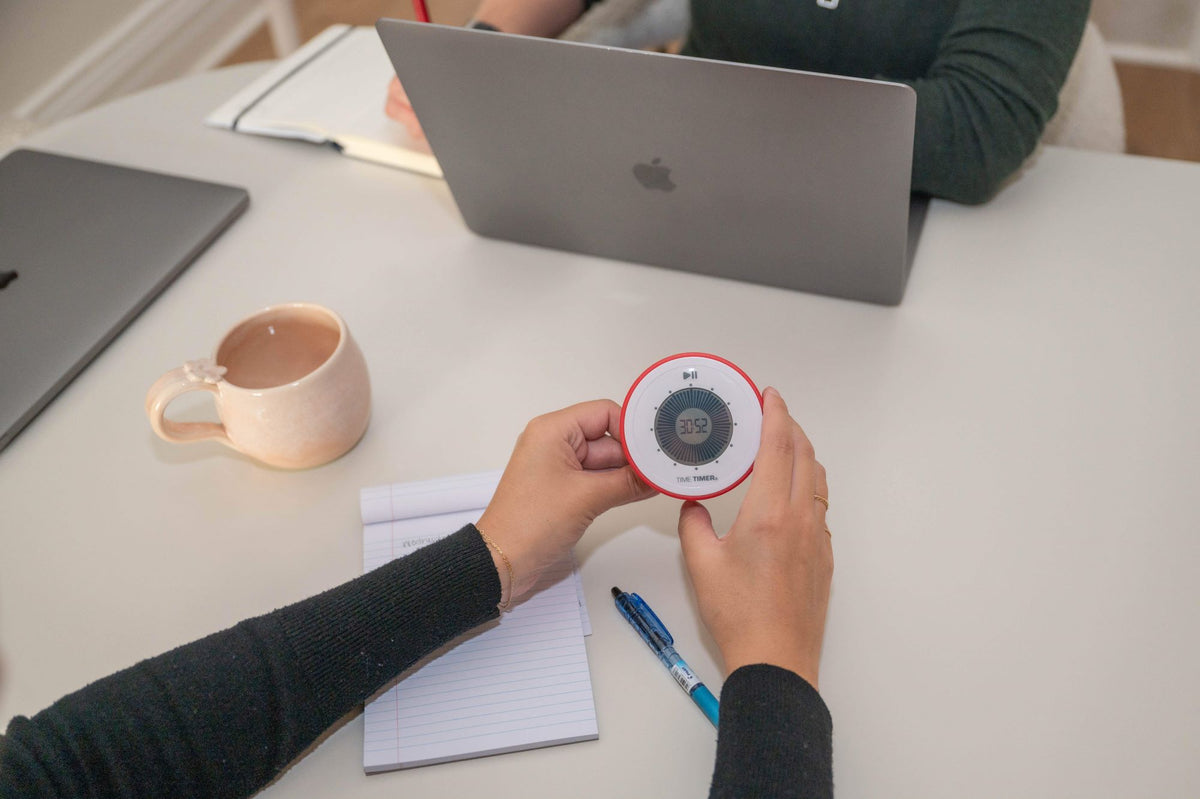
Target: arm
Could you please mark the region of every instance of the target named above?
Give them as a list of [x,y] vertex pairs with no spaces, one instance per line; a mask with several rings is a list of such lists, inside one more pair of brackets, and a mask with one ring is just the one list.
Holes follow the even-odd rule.
[[1034,150],[1046,125],[1057,109],[1058,96],[1080,41],[1088,12],[1090,0],[1008,0],[963,0],[925,76],[908,82],[918,92],[912,190],[965,203],[980,203],[989,199]]
[[728,678],[722,690],[717,756],[710,796],[832,797],[831,718],[816,690],[833,564],[831,538],[825,526],[825,505],[814,497],[829,498],[824,468],[816,461],[811,444],[774,388],[764,391],[763,431],[751,484],[730,532],[718,539],[706,508],[695,502],[686,502],[680,511],[679,536],[703,622],[718,645]]
[[721,690],[720,722],[717,753],[709,799],[738,799],[742,797],[771,797],[775,799],[832,799],[832,718],[815,688],[793,671],[764,664],[743,667],[729,675]]
[[268,783],[331,726],[420,657],[450,639],[495,615],[500,586],[492,557],[477,533],[466,527],[454,535],[324,593],[149,659],[67,696],[31,719],[14,718],[0,753],[0,796],[245,797]]
[[497,603],[506,606],[529,592],[542,569],[561,560],[597,515],[614,506],[651,496],[626,464],[618,440],[619,406],[601,399],[536,418],[522,432],[495,494],[479,523],[493,544],[486,544],[474,525],[318,596],[254,619],[136,665],[76,691],[30,719],[17,717],[0,740],[0,797],[153,797],[184,796],[247,797],[271,781],[337,722],[424,655],[497,614]]
[[[577,20],[596,0],[482,0],[472,19],[504,33],[520,34],[544,37],[556,37]],[[423,131],[406,93],[398,78],[393,77],[389,83],[384,113],[404,126],[411,138],[420,146],[427,146]]]
[[596,0],[482,0],[472,19],[484,22],[504,32],[552,38],[557,36],[578,19]]

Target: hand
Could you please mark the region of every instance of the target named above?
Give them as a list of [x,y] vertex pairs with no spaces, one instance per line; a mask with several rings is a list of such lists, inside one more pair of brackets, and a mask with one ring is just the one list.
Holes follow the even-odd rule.
[[420,123],[405,91],[398,78],[393,77],[389,84],[385,109],[386,115],[401,123],[405,127],[414,146],[429,151],[429,145]]
[[609,399],[582,403],[532,419],[519,437],[494,496],[477,525],[509,558],[515,581],[508,585],[508,570],[493,549],[505,601],[517,600],[534,586],[543,570],[561,561],[597,516],[611,508],[653,496],[655,492],[640,480],[626,462],[619,440],[620,407]]
[[764,391],[762,438],[749,488],[729,534],[718,539],[708,512],[700,503],[686,501],[680,512],[679,533],[686,565],[695,590],[702,619],[720,649],[727,674],[746,664],[766,663],[790,669],[816,687],[833,564],[831,541],[825,526],[826,507],[813,496],[829,497],[825,469],[815,460],[812,445],[798,424],[791,418],[782,397],[771,387]]

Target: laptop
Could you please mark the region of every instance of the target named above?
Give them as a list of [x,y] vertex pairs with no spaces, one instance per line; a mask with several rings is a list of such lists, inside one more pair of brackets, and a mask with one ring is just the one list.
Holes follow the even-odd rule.
[[0,160],[0,451],[247,207],[249,199],[245,189],[20,148]]
[[376,28],[421,121],[466,225],[482,236],[881,304],[901,302],[923,206],[909,210],[916,92],[900,84],[382,18]]

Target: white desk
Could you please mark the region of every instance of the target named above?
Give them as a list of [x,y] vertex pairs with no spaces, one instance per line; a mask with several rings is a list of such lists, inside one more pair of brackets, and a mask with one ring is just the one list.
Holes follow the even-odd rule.
[[[889,309],[482,240],[465,230],[444,184],[299,145],[205,129],[198,120],[257,70],[254,66],[191,78],[83,115],[40,134],[30,145],[241,184],[252,193],[251,209],[0,457],[0,640],[6,663],[0,717],[35,712],[75,687],[152,654],[350,578],[361,571],[360,486],[500,467],[528,417],[587,397],[620,397],[640,370],[666,353],[699,349],[724,354],[787,397],[829,470],[837,564],[821,684],[835,719],[835,774],[839,797],[1182,797],[1200,794],[1200,513],[1192,497],[1200,477],[1200,165],[1052,149],[987,207],[932,205],[905,303]],[[588,640],[601,730],[599,741],[365,778],[361,770],[361,718],[349,722],[267,791],[267,796],[704,796],[711,766],[713,733],[612,610],[606,591],[613,581],[649,596],[680,637],[681,651],[714,683],[712,648],[695,625],[673,540],[676,502],[660,498],[601,518],[579,546],[595,634]],[[374,377],[374,416],[364,441],[341,461],[304,473],[271,472],[216,445],[170,446],[154,438],[141,408],[144,391],[161,372],[210,351],[223,329],[258,306],[294,299],[316,300],[342,312],[362,346]],[[740,494],[712,503],[718,524],[730,523]],[[663,535],[619,536],[641,522]]]

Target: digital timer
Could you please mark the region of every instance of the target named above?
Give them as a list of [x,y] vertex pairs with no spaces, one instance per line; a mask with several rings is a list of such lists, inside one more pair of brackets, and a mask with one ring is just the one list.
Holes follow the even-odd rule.
[[742,482],[751,471],[761,435],[762,397],[752,380],[736,365],[718,356],[702,353],[684,353],[667,357],[645,370],[631,386],[623,404],[621,419],[622,443],[628,462],[645,482],[664,494],[683,499],[702,499],[720,495]]

